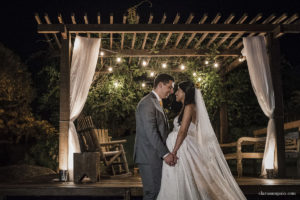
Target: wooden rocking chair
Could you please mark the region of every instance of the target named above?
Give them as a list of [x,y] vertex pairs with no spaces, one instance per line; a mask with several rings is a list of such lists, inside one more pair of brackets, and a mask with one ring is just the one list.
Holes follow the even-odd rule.
[[105,142],[100,138],[102,134],[97,132],[100,129],[96,129],[93,123],[91,116],[85,116],[81,115],[77,120],[77,132],[80,144],[81,152],[100,152],[100,160],[106,167],[107,171],[114,176],[116,173],[114,166],[118,166],[119,172],[120,174],[125,172],[125,173],[129,174],[128,164],[123,146],[123,144],[127,142],[126,140],[106,141]]

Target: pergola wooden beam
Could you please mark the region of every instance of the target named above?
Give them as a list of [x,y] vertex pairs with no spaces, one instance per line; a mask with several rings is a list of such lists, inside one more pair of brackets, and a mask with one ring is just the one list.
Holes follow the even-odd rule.
[[[184,33],[180,33],[178,37],[177,38],[176,42],[173,48],[176,48],[178,45],[183,36]],[[186,24],[190,24],[192,21],[194,17],[194,15],[195,14],[191,13],[185,23]]]
[[38,33],[58,33],[64,31],[64,25],[68,29],[69,33],[147,33],[145,32],[152,33],[191,33],[255,33],[261,33],[272,32],[277,26],[281,26],[285,29],[293,32],[293,30],[298,30],[300,26],[299,24],[279,24],[281,25],[273,24],[64,24],[66,25],[58,24],[38,24]]
[[[207,47],[209,47],[216,39],[221,33],[217,33],[213,35],[213,36],[209,41],[206,46]],[[230,24],[230,22],[234,19],[235,15],[234,14],[230,14],[230,16],[225,20],[224,24]]]
[[[85,13],[84,16],[84,20],[85,24],[89,24],[88,19],[87,13]],[[90,38],[90,33],[87,33],[88,38]]]
[[287,14],[285,13],[282,14],[282,15],[272,22],[272,24],[279,24],[280,23],[287,18]]
[[[158,41],[160,34],[160,32],[158,32],[154,43],[153,46],[154,49]],[[164,13],[160,24],[164,24],[166,19],[166,14]]]
[[[284,13],[283,15],[282,15],[272,22],[272,24],[277,25],[275,24],[279,25],[273,30],[274,36],[275,37],[277,38],[281,36],[285,33],[299,33],[299,27],[294,26],[289,23],[291,23],[300,17],[299,16],[298,14],[294,14],[280,25],[277,24],[281,22],[286,18]],[[240,65],[242,63],[237,59],[236,59],[227,67],[226,72],[227,73],[229,72]],[[262,24],[265,24],[271,22],[275,17],[274,15],[270,15],[269,17],[262,22]],[[241,42],[234,48],[239,50],[243,43]],[[254,23],[260,19],[258,19],[254,20],[254,19],[249,23]],[[249,37],[256,35],[254,34],[256,33],[252,33],[247,36]],[[286,25],[292,25],[290,26],[284,26]],[[262,33],[261,33],[258,35],[262,35]]]
[[[124,33],[122,33],[121,36],[121,49],[125,48],[124,47]],[[128,16],[124,14],[123,17],[123,24],[126,24],[127,17]]]
[[[163,49],[167,46],[168,42],[171,37],[172,33],[170,30],[168,33],[168,35],[162,48]],[[180,17],[179,13],[177,13],[173,22],[173,25],[177,24],[180,18]],[[165,26],[167,25],[162,25]]]
[[63,19],[61,14],[59,12],[58,16],[58,20],[60,24],[64,24]]
[[[50,39],[48,35],[49,34],[44,34],[45,37],[47,42],[48,42],[48,43],[50,47],[50,48],[54,49],[54,47],[52,43],[51,44]],[[38,14],[36,12],[35,17],[35,18],[38,24],[42,24],[41,20]]]
[[[71,16],[71,20],[73,24],[77,24],[76,21],[75,17],[75,13],[72,13]],[[75,34],[78,35],[78,33]]]
[[[230,48],[237,40],[241,38],[244,33],[238,33],[230,42],[228,46],[225,48]],[[262,15],[260,14],[256,15],[249,23],[249,24],[253,24],[259,20],[261,19]]]
[[[145,33],[144,40],[143,39],[142,49],[144,49],[146,44],[147,38],[149,33]],[[151,24],[153,19],[153,15],[151,12],[148,22],[148,24]]]
[[[97,23],[100,24],[101,24],[101,15],[99,11],[97,14]],[[100,46],[101,48],[103,43],[102,40],[102,34],[100,33],[98,33],[99,38],[101,38],[101,39],[100,43],[101,41]],[[101,66],[103,66],[104,62],[103,57],[101,57],[100,60]],[[95,75],[94,78],[96,78]]]
[[[157,53],[154,52],[150,50],[145,50],[127,49],[123,49],[113,53],[109,51],[107,51],[103,57],[114,57],[116,54],[123,57],[180,57],[178,56],[187,57],[195,57],[206,56],[210,53],[209,52],[208,50],[185,49],[162,49]],[[219,53],[218,56],[225,56],[223,57],[230,56],[237,56],[241,55],[240,51],[238,50],[224,50]]]
[[[95,75],[94,76],[96,77],[103,74],[112,74],[113,72],[108,71],[109,66],[105,66],[105,68],[100,70],[95,71]],[[182,70],[178,68],[176,69],[177,68],[171,69],[170,68],[165,70],[168,72],[174,72],[181,73],[185,71],[186,70]],[[145,70],[149,73],[153,71],[156,71],[154,70],[149,68]]]
[[[61,49],[61,46],[60,41],[59,41],[57,36],[56,33],[53,33],[54,38],[59,48]],[[52,24],[50,20],[50,18],[49,18],[47,13],[45,13],[44,17],[46,21],[46,22],[48,25]],[[63,30],[62,32],[64,32]]]
[[293,15],[285,21],[284,20],[283,24],[289,24],[293,22],[300,17],[299,16],[297,13]]
[[[138,32],[134,31],[130,33],[133,33],[132,45],[131,48],[134,49],[134,46],[136,38],[136,33]],[[136,17],[137,25],[139,22],[139,20],[140,18],[138,14]],[[123,26],[125,26],[125,27],[130,25],[131,24],[127,24]],[[126,33],[125,31],[124,33]]]
[[[194,48],[197,48],[202,43],[209,33],[210,32],[204,32],[200,39],[198,41],[195,45]],[[219,13],[218,12],[216,16],[211,23],[212,24],[217,24],[217,23],[221,17],[221,14]]]
[[[235,60],[227,67],[225,71],[227,72],[225,73],[227,73],[232,70],[237,66],[241,64],[239,60],[240,59],[237,59]],[[225,48],[229,49],[236,41],[242,37],[243,33],[238,33],[230,42],[228,46]],[[249,24],[253,24],[260,20],[262,18],[262,14],[260,13],[256,15],[249,23]],[[240,46],[239,46],[234,49],[240,49]],[[239,21],[241,22],[237,22],[239,23],[243,23],[243,21]],[[224,59],[223,62],[224,62],[228,59]]]
[[226,67],[225,72],[226,73],[228,73],[234,69],[242,63],[242,62],[239,61],[239,59],[237,59],[235,60]]
[[[270,15],[270,16],[265,19],[262,23],[262,25],[265,25],[269,23],[275,18],[277,17],[273,14]],[[238,43],[238,45],[234,48],[238,49],[242,46],[242,42]],[[258,33],[251,33],[247,36],[250,37],[255,35]],[[262,32],[260,33],[259,34],[259,35],[263,35],[266,34]],[[228,49],[230,47],[229,45]]]
[[[217,47],[221,46],[232,34],[233,33],[228,33],[222,38],[224,39],[222,39],[218,42]],[[237,24],[241,24],[249,17],[247,16],[249,15],[245,14],[235,23]]]
[[[187,48],[193,39],[195,37],[196,33],[192,33],[192,34],[188,40],[185,46],[185,48]],[[206,20],[208,17],[209,16],[205,13],[201,19],[198,24],[203,24]]]
[[[289,27],[288,29],[287,27],[285,31],[283,27],[277,27],[279,28],[274,31],[276,33],[275,36],[277,38],[283,35],[283,32],[294,33],[300,33],[298,32],[297,32],[298,31],[292,28],[289,31]],[[283,24],[289,24],[293,22],[300,17],[299,16],[298,14],[297,14],[295,14],[293,15],[285,21],[284,20]],[[295,32],[293,32],[294,30]]]
[[[110,49],[112,49],[113,41],[113,33],[110,33]],[[110,16],[110,24],[113,24],[113,13],[111,13]]]
[[[101,24],[101,16],[99,11],[97,14],[97,23],[100,24]],[[102,37],[101,33],[98,33],[100,39],[101,37],[102,39]]]

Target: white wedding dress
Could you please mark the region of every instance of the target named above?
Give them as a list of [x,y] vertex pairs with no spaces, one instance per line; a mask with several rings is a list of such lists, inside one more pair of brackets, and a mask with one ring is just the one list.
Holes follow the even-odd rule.
[[[229,200],[246,199],[232,175],[212,129],[204,103],[202,96],[199,90],[196,90],[196,107],[197,117],[196,124],[191,123],[188,130],[187,135],[177,153],[179,159],[174,167],[169,166],[164,161],[163,166],[160,192],[157,198],[159,200],[217,200],[215,199]],[[174,118],[174,129],[169,135],[166,142],[169,149],[173,150],[180,127],[177,122],[179,117]],[[201,115],[199,112],[201,109]]]

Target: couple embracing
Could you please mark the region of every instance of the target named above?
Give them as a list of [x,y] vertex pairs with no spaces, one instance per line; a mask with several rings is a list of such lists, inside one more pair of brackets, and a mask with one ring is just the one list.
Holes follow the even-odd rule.
[[174,120],[174,128],[170,132],[167,118],[162,107],[162,99],[164,99],[174,92],[174,78],[167,74],[159,74],[154,81],[153,90],[140,101],[136,110],[136,135],[134,151],[134,160],[138,165],[143,185],[144,200],[152,199],[167,200],[172,200],[223,199],[233,200],[238,199],[246,199],[231,173],[218,142],[210,122],[208,115],[200,90],[195,88],[193,83],[189,81],[185,81],[178,84],[178,89],[175,94],[177,101],[182,103],[182,108],[180,113]]

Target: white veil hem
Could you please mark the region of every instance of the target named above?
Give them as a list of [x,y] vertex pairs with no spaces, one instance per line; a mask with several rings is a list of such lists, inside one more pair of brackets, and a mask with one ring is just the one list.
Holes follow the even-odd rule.
[[231,195],[235,195],[235,199],[246,199],[243,193],[239,187],[231,172],[220,146],[214,131],[212,127],[206,107],[200,90],[195,88],[196,117],[196,130],[197,130],[196,134],[197,140],[199,144],[199,147],[203,153],[202,155],[207,155],[206,159],[209,163],[208,164],[210,173],[207,175],[207,179],[213,179],[218,186],[213,184],[209,186],[213,190],[219,187],[226,187],[226,191]]

